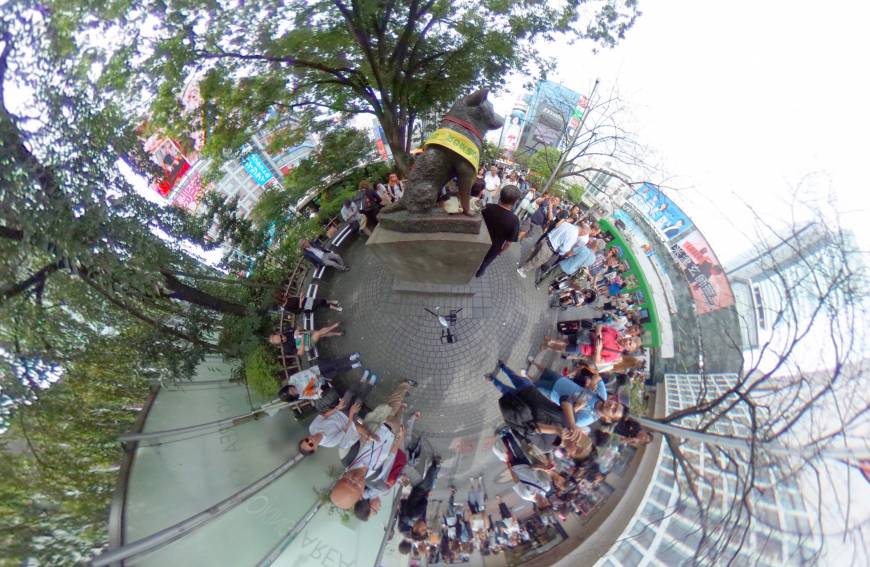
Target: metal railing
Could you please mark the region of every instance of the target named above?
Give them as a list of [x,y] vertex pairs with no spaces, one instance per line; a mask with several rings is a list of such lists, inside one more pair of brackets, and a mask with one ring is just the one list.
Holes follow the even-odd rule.
[[270,485],[304,459],[304,455],[298,454],[291,459],[279,466],[256,481],[228,497],[200,512],[158,532],[122,546],[110,549],[94,559],[90,564],[94,567],[100,567],[144,556],[160,549],[214,520],[243,503]]

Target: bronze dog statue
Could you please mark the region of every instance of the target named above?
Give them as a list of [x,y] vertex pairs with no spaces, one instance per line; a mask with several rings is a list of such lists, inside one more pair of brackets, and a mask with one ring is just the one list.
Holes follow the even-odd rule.
[[[434,211],[439,190],[452,178],[457,177],[460,202],[465,215],[470,216],[470,190],[476,176],[484,136],[487,131],[501,127],[505,120],[495,113],[492,105],[487,99],[488,91],[483,89],[466,96],[455,103],[443,119],[439,128],[427,141],[423,153],[418,156],[406,182],[403,196],[400,201],[384,209],[379,216],[385,227],[403,232],[436,232],[438,223],[426,223],[420,216]],[[408,212],[407,218],[401,219],[394,214],[404,210]],[[444,231],[472,232],[461,227]]]

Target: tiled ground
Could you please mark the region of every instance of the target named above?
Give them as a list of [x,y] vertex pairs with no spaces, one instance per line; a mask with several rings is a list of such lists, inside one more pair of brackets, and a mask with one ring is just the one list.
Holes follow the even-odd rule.
[[[359,351],[364,365],[382,378],[369,400],[370,407],[384,399],[398,380],[411,377],[420,383],[409,397],[410,407],[423,413],[414,432],[424,432],[428,454],[438,453],[445,459],[437,485],[430,498],[430,516],[435,517],[446,508],[449,484],[458,487],[457,502],[464,501],[469,478],[483,474],[489,497],[488,509],[497,510],[495,495],[500,495],[521,516],[531,506],[515,497],[505,468],[492,453],[493,431],[502,423],[497,404],[498,392],[481,377],[492,370],[499,358],[515,369],[525,368],[527,355],[536,354],[543,336],[555,332],[555,321],[580,317],[581,313],[550,310],[545,290],[535,290],[531,278],[521,279],[515,271],[521,248],[517,244],[490,266],[487,274],[464,289],[444,289],[442,293],[414,293],[395,282],[393,276],[365,247],[365,240],[360,237],[346,245],[341,253],[352,269],[347,273],[329,272],[319,296],[340,300],[345,308],[342,313],[322,312],[316,326],[324,326],[329,321],[342,320],[346,336],[325,340],[320,347],[321,357]],[[727,347],[727,328],[736,329],[736,315],[727,309],[700,318],[693,314],[689,292],[676,266],[667,263],[681,312],[674,318],[676,358],[657,362],[655,370],[697,372],[699,346],[704,349],[708,370],[732,369],[737,359],[733,350]],[[455,330],[458,340],[455,344],[442,344],[440,324],[426,309],[443,314],[461,308]],[[545,360],[558,370],[561,360],[549,354]],[[356,373],[344,379],[355,379]],[[581,316],[594,316],[591,311]]]

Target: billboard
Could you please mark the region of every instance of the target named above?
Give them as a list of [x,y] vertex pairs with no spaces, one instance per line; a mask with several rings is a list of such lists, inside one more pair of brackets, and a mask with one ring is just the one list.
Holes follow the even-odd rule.
[[525,124],[526,112],[529,104],[519,99],[514,105],[509,118],[504,127],[502,148],[507,152],[513,152],[518,148],[521,135]]
[[201,198],[204,191],[200,174],[198,171],[194,171],[184,185],[182,185],[172,200],[173,205],[191,211],[195,210],[198,203]]
[[636,188],[629,197],[629,201],[638,209],[648,222],[664,240],[673,241],[678,239],[689,232],[694,228],[686,214],[657,187],[649,183],[644,183]]
[[549,81],[540,81],[530,107],[528,122],[521,144],[526,151],[533,152],[547,146],[557,147],[563,144],[573,119],[577,117],[576,124],[579,125],[579,119],[585,106],[578,111],[578,104],[588,105],[588,101],[578,93],[559,84]]
[[267,184],[273,177],[272,173],[260,155],[255,152],[251,152],[242,159],[242,164],[245,169],[258,185],[262,186]]
[[699,231],[693,230],[678,241],[671,244],[670,249],[672,255],[686,276],[697,313],[702,314],[707,313],[730,306],[734,304],[734,298],[724,270],[721,266],[708,243]]
[[377,119],[373,119],[371,130],[377,152],[381,160],[386,161],[392,157],[391,151],[387,142],[385,134],[382,127]]
[[162,174],[154,185],[154,189],[163,197],[168,197],[179,180],[189,171],[191,166],[178,144],[172,139],[155,134],[146,140],[143,148],[151,155],[151,160],[161,168]]

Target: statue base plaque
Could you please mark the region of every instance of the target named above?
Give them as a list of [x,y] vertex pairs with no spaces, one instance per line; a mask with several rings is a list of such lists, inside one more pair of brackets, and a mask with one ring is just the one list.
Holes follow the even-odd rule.
[[390,212],[385,210],[378,216],[379,226],[392,231],[407,233],[460,233],[474,235],[479,234],[482,223],[482,218],[479,214],[472,216],[468,216],[460,214],[448,214],[436,208],[420,213],[416,213],[405,210]]
[[400,280],[427,284],[464,285],[472,280],[491,244],[490,238],[485,226],[481,225],[475,234],[451,232],[400,232],[392,230],[379,223],[368,240],[367,246],[391,271]]

